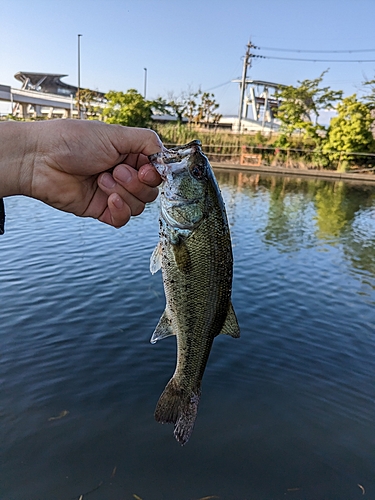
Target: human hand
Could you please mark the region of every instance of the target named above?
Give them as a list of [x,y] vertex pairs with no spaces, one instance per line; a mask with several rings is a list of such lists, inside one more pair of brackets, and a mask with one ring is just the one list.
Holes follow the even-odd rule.
[[123,127],[95,121],[65,120],[60,119],[46,122],[28,123],[20,123],[16,125],[27,127],[26,144],[23,150],[23,160],[19,175],[20,182],[19,193],[38,199],[56,208],[82,216],[92,217],[115,227],[120,227],[127,223],[132,215],[139,215],[143,210],[146,203],[154,200],[158,193],[157,185],[161,182],[160,176],[148,161],[147,156],[161,150],[162,145],[157,135],[152,130]]

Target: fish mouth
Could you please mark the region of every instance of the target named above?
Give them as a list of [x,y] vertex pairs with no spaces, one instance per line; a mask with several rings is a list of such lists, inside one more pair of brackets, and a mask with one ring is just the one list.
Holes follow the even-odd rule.
[[152,162],[152,164],[156,169],[160,175],[163,181],[168,181],[168,177],[172,178],[173,174],[176,174],[182,172],[187,169],[187,161],[189,156],[187,155],[179,161],[175,161],[175,158],[166,159],[162,157],[158,157],[157,159]]
[[150,162],[156,169],[164,181],[167,180],[168,175],[178,173],[186,169],[188,160],[190,156],[201,150],[201,145],[200,141],[196,140],[184,145],[168,149],[164,147],[161,152],[151,155],[148,158]]

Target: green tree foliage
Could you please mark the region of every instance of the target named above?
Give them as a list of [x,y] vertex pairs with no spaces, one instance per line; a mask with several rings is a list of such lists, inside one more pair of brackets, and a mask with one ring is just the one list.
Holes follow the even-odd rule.
[[107,123],[138,127],[147,127],[151,125],[152,110],[156,102],[145,100],[144,98],[136,89],[129,89],[126,93],[117,91],[109,91],[105,96],[107,103],[103,111],[104,118]]
[[198,123],[204,123],[207,127],[211,123],[216,124],[220,119],[222,115],[215,112],[219,108],[219,104],[216,101],[213,93],[203,92],[200,96],[200,102],[198,105],[197,119]]
[[[96,91],[85,88],[81,88],[79,92],[79,96],[80,108],[87,117],[89,119],[97,119],[101,114],[101,110],[99,104],[101,100],[100,94]],[[76,96],[76,104],[78,108],[78,90]]]
[[368,105],[363,103],[358,100],[355,93],[352,96],[345,98],[337,106],[338,115],[331,119],[330,125],[328,131],[328,136],[323,147],[323,151],[325,151],[330,161],[334,161],[341,160],[345,164],[354,158],[341,152],[370,152],[374,146],[374,140],[371,129],[374,119],[371,115],[371,111]]
[[297,81],[300,85],[296,87],[292,86],[286,86],[282,87],[276,92],[275,97],[281,101],[280,105],[276,113],[277,118],[281,121],[281,130],[280,145],[287,145],[289,137],[296,132],[300,132],[306,137],[314,140],[316,144],[320,142],[320,138],[324,129],[318,122],[319,114],[322,109],[332,109],[334,102],[342,98],[342,91],[334,91],[327,87],[320,86],[324,76],[327,71],[324,71],[319,77],[313,80],[309,80]]
[[201,94],[202,93],[200,89],[196,92],[191,92],[187,95],[186,102],[186,107],[185,116],[187,117],[190,124],[195,123],[197,122],[196,118],[198,114],[198,99]]
[[367,104],[368,106],[371,110],[375,110],[375,79],[363,82],[363,85],[370,89],[368,94],[364,96],[364,100]]

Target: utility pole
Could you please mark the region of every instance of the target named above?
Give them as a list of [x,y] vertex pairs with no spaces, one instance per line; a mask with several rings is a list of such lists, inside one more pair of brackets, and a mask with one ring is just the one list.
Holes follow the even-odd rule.
[[244,60],[242,76],[240,90],[240,101],[239,105],[238,124],[238,132],[241,133],[242,118],[244,105],[244,101],[246,88],[247,68],[251,66],[251,57],[258,57],[251,53],[251,48],[258,48],[249,41],[247,45],[247,48]]
[[82,34],[78,34],[78,83],[77,102],[78,116],[79,120],[81,118],[80,105],[80,39],[82,36]]

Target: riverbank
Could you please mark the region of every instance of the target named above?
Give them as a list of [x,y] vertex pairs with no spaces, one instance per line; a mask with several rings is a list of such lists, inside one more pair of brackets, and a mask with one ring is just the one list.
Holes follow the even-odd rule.
[[257,166],[225,163],[221,162],[211,162],[211,166],[218,169],[242,171],[247,172],[261,173],[276,174],[290,176],[320,178],[328,180],[337,180],[352,181],[364,183],[375,184],[375,175],[370,173],[340,172],[330,170],[326,170],[291,168],[261,165]]

